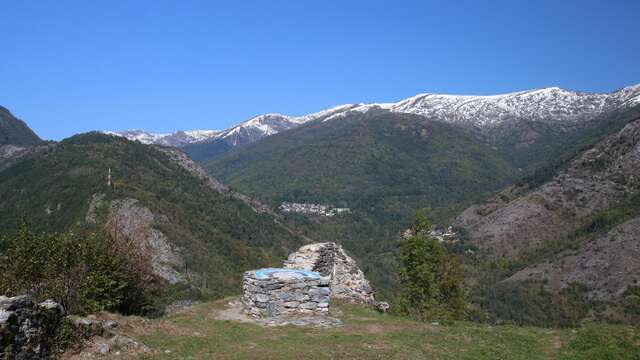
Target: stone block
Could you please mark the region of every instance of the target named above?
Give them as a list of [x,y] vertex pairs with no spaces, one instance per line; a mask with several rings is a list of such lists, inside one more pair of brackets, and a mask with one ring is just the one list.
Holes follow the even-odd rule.
[[312,310],[316,308],[317,307],[317,303],[313,302],[304,302],[306,303],[301,303],[299,306],[299,308],[303,309],[307,309]]
[[299,289],[307,287],[307,286],[308,285],[303,282],[298,282],[296,283],[292,283],[288,285],[291,289]]
[[329,302],[329,297],[327,296],[315,296],[311,298],[310,301],[317,302],[315,303]]
[[318,295],[329,296],[331,292],[330,288],[328,287],[316,287],[311,289],[310,289],[308,293],[311,295]]

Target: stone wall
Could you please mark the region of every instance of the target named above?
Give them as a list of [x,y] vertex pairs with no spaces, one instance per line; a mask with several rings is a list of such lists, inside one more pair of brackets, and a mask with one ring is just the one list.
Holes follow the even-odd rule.
[[266,278],[255,274],[260,271],[249,271],[244,273],[243,279],[244,295],[242,299],[246,313],[254,317],[274,317],[284,315],[326,315],[329,310],[330,287],[328,278],[318,276],[306,276],[293,272],[289,269],[266,269],[272,270]]
[[9,298],[4,296],[0,296],[0,359],[43,359],[51,355],[52,340],[64,314],[62,306],[50,300],[37,304],[29,296],[18,296]]
[[374,303],[373,291],[368,281],[358,266],[354,259],[347,255],[343,248],[335,243],[331,242],[326,243],[318,243],[307,245],[302,247],[296,252],[292,253],[284,263],[284,268],[297,269],[301,269],[318,272],[323,276],[330,277],[331,296],[334,298],[345,299],[357,303]]

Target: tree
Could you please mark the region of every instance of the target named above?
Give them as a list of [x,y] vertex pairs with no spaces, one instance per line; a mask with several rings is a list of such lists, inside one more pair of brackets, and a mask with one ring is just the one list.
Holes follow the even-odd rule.
[[464,278],[462,269],[458,259],[448,253],[447,249],[430,233],[431,225],[422,212],[418,212],[410,229],[404,233],[398,244],[398,252],[399,274],[401,289],[397,305],[399,311],[417,319],[423,320],[442,319],[458,319],[463,317],[466,311],[466,304],[464,299],[463,282]]

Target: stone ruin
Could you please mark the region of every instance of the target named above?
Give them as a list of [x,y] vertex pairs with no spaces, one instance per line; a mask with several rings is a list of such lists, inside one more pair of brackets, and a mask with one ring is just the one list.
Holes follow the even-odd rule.
[[242,299],[244,306],[244,311],[251,316],[258,318],[273,317],[285,315],[324,315],[328,313],[330,292],[329,279],[316,272],[292,269],[280,269],[269,268],[245,272],[243,278],[244,295]]
[[329,310],[329,298],[346,300],[353,303],[370,304],[375,304],[372,288],[362,272],[357,265],[354,259],[347,255],[342,247],[332,242],[306,245],[290,255],[281,269],[262,269],[245,272],[243,278],[244,295],[242,301],[246,313],[257,318],[276,317],[282,315],[326,315]]
[[331,298],[342,299],[355,303],[371,304],[374,303],[373,291],[369,283],[353,258],[347,255],[343,248],[335,243],[331,242],[325,243],[315,243],[301,247],[297,252],[292,253],[284,263],[284,268],[296,269],[318,272],[321,276],[330,278]]
[[62,306],[50,300],[37,304],[29,296],[18,296],[12,297],[0,296],[0,359],[40,359],[47,358],[51,355],[56,330],[65,314]]

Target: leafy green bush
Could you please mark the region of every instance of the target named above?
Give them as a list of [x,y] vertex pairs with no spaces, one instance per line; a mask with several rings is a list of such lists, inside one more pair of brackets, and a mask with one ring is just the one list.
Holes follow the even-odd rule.
[[[40,300],[53,299],[61,304],[71,313],[85,314],[102,310],[119,310],[126,306],[129,311],[143,309],[154,287],[152,281],[147,281],[149,274],[144,271],[145,267],[129,261],[120,250],[118,243],[106,235],[69,231],[61,233],[35,235],[30,229],[26,221],[21,220],[17,232],[2,239],[0,269],[0,293],[9,295],[28,294]],[[146,286],[140,286],[144,280]]]
[[466,309],[463,288],[463,274],[461,266],[456,258],[448,254],[447,250],[429,233],[431,226],[423,215],[419,212],[408,234],[401,239],[398,246],[399,274],[401,289],[398,304],[398,310],[416,319],[427,320],[438,319],[443,320],[458,319],[464,316]]

